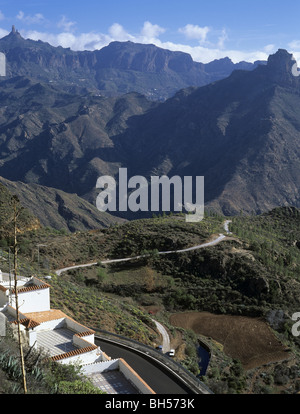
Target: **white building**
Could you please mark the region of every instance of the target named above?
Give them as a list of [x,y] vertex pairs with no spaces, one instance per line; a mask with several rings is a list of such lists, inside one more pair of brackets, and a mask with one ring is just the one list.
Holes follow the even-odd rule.
[[[17,287],[20,325],[24,340],[32,347],[42,349],[49,358],[62,364],[79,364],[82,368],[82,373],[88,376],[95,385],[109,393],[133,393],[156,394],[122,358],[111,360],[94,342],[95,332],[74,320],[61,311],[50,308],[50,285],[35,277],[27,278],[18,277]],[[0,274],[0,311],[15,330],[17,326],[16,313],[16,299],[15,290],[8,274]],[[105,377],[113,373],[117,378],[117,383],[123,382],[123,388],[119,392],[110,386],[111,379],[106,382]]]

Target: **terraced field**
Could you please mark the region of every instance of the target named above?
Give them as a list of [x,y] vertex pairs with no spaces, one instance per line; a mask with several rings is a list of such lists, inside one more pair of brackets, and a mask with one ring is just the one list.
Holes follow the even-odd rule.
[[286,349],[277,339],[266,322],[259,318],[254,318],[238,316],[216,315],[206,312],[186,312],[173,314],[169,319],[172,325],[186,329],[192,329],[195,333],[209,337],[222,344],[224,353],[233,358],[240,360],[245,369],[251,369],[272,362],[276,362],[288,359],[290,356]]

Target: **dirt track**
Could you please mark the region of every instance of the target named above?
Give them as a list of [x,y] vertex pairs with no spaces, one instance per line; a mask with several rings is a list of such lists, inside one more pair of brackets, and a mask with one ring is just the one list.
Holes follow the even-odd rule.
[[279,342],[272,332],[267,324],[263,320],[256,318],[242,317],[238,316],[214,315],[207,312],[188,312],[171,315],[170,319],[171,325],[193,330],[195,333],[210,337],[223,345],[224,352],[231,357],[241,361],[245,369],[249,369],[257,367],[270,362],[280,361],[288,358],[289,354],[285,351],[285,347]]

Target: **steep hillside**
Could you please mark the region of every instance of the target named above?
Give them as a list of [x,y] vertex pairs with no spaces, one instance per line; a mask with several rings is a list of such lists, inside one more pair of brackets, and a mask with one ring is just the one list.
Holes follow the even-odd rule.
[[[117,268],[135,268],[146,263],[162,275],[174,278],[179,282],[178,288],[171,285],[164,293],[165,305],[170,308],[183,309],[200,309],[215,312],[260,316],[270,309],[284,309],[294,313],[299,305],[299,286],[298,281],[300,273],[299,226],[300,209],[290,208],[280,208],[256,217],[238,216],[233,218],[232,227],[233,234],[217,245],[213,247],[186,252],[163,255],[158,255],[157,251],[171,251],[199,245],[223,232],[223,217],[206,217],[202,222],[193,224],[185,222],[184,218],[180,216],[161,217],[134,221],[104,229],[67,235],[54,235],[44,230],[31,234],[28,243],[34,247],[39,243],[48,245],[43,251],[43,255],[47,258],[49,266],[53,269],[68,267],[73,264],[96,263],[109,259],[122,259],[148,253],[149,256],[129,263],[111,264],[112,273],[117,273]],[[194,299],[186,301],[180,293],[181,288]],[[214,292],[214,300],[208,292]]]
[[[13,195],[0,181],[0,240],[1,242],[5,239],[9,238],[8,234],[13,235],[13,224],[14,212],[12,200]],[[18,233],[29,232],[33,230],[38,230],[42,227],[40,222],[38,218],[34,215],[30,209],[25,208],[25,206],[21,204],[21,208],[18,214],[18,220],[17,231]],[[7,247],[6,241],[3,245],[3,246]]]
[[124,220],[110,215],[106,213],[99,212],[95,206],[74,194],[69,194],[59,190],[34,184],[26,184],[18,181],[14,182],[0,178],[0,182],[8,189],[11,194],[16,194],[22,205],[26,208],[38,219],[42,226],[47,226],[57,230],[78,231],[83,231],[102,228],[115,224],[121,224]]
[[[156,346],[158,340],[148,315],[149,311],[168,327],[173,345],[176,349],[176,359],[197,374],[197,356],[194,351],[198,337],[213,349],[209,371],[205,379],[216,393],[238,392],[247,393],[265,393],[267,388],[269,393],[295,393],[299,384],[297,365],[299,361],[299,339],[292,334],[292,314],[299,311],[300,252],[299,248],[300,224],[300,210],[293,208],[279,208],[258,216],[239,216],[232,218],[231,234],[218,245],[188,252],[163,255],[158,255],[158,251],[174,250],[201,244],[223,231],[224,216],[207,216],[201,223],[187,224],[182,216],[157,217],[153,219],[133,221],[106,229],[67,235],[54,233],[46,229],[22,236],[19,243],[27,248],[19,251],[23,274],[37,268],[36,244],[42,244],[39,258],[41,277],[55,269],[75,264],[98,263],[91,267],[73,269],[51,278],[53,307],[57,307],[89,326],[118,333]],[[104,264],[100,264],[100,260],[135,256],[142,253],[149,256],[130,261]],[[195,335],[190,343],[191,335],[179,328],[194,330]]]
[[118,178],[119,167],[128,168],[128,177],[141,175],[150,180],[151,175],[205,176],[205,205],[225,214],[236,214],[242,211],[260,213],[278,206],[300,206],[300,181],[299,167],[300,149],[299,138],[300,78],[292,75],[292,68],[295,62],[287,51],[280,50],[269,58],[267,65],[258,67],[252,71],[236,70],[230,77],[200,88],[184,89],[163,103],[155,103],[136,93],[132,93],[117,97],[106,98],[87,94],[83,95],[65,92],[54,86],[23,77],[12,78],[0,82],[0,175],[9,180],[37,184],[76,194],[95,205],[97,195],[96,182],[101,175],[110,175]]
[[95,186],[99,175],[116,173],[119,166],[126,163],[126,154],[114,144],[113,136],[122,133],[127,126],[127,121],[130,117],[139,115],[155,105],[139,94],[131,94],[118,98],[110,98],[96,97],[89,95],[76,95],[64,92],[55,87],[21,77],[0,81],[0,94],[1,98],[0,113],[0,176],[13,181],[22,181],[28,183],[34,183],[59,189],[71,193],[84,194]]
[[207,206],[211,206],[226,214],[236,214],[241,210],[259,213],[277,206],[290,205],[300,206],[299,181],[300,136],[299,117],[300,100],[299,96],[300,88],[299,77],[292,76],[293,56],[280,49],[275,55],[270,56],[267,66],[261,66],[251,72],[235,71],[229,78],[201,88],[192,88],[180,92],[174,97],[146,114],[132,120],[125,134],[119,136],[119,141],[125,150],[131,149],[132,157],[128,165],[134,164],[134,173],[149,176],[152,172],[156,175],[205,176],[205,201]]

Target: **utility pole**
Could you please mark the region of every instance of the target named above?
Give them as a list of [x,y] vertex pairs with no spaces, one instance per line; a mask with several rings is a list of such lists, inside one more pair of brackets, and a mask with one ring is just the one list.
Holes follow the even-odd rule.
[[10,247],[8,247],[9,251],[9,279],[9,303],[11,306],[11,298],[12,288],[11,271],[11,251]]
[[45,244],[39,244],[37,245],[38,251],[38,276],[39,278],[40,270],[40,252],[39,248],[42,247],[47,247],[47,245]]
[[[13,239],[12,254],[13,252],[13,270],[14,288],[10,290],[10,303],[12,306],[12,296],[15,295],[16,318],[18,335],[18,342],[20,358],[22,378],[24,394],[27,394],[26,374],[23,350],[21,330],[19,306],[18,300],[17,265],[17,258],[18,248],[17,237],[19,217],[23,210],[23,208],[20,204],[18,197],[14,195],[10,196],[5,198],[3,203],[0,204],[0,223],[1,227],[0,230],[6,237]],[[11,263],[10,256],[11,251],[9,246],[9,266],[11,271],[10,261]],[[9,279],[11,288],[11,276]]]
[[14,288],[15,298],[16,310],[16,314],[18,333],[18,339],[20,356],[23,385],[24,394],[27,394],[26,374],[25,367],[22,340],[20,325],[20,321],[19,308],[18,300],[17,281],[17,221],[19,213],[17,207],[18,202],[17,198],[13,197],[13,203],[14,215],[13,219],[14,227],[14,244],[13,248],[14,254]]

